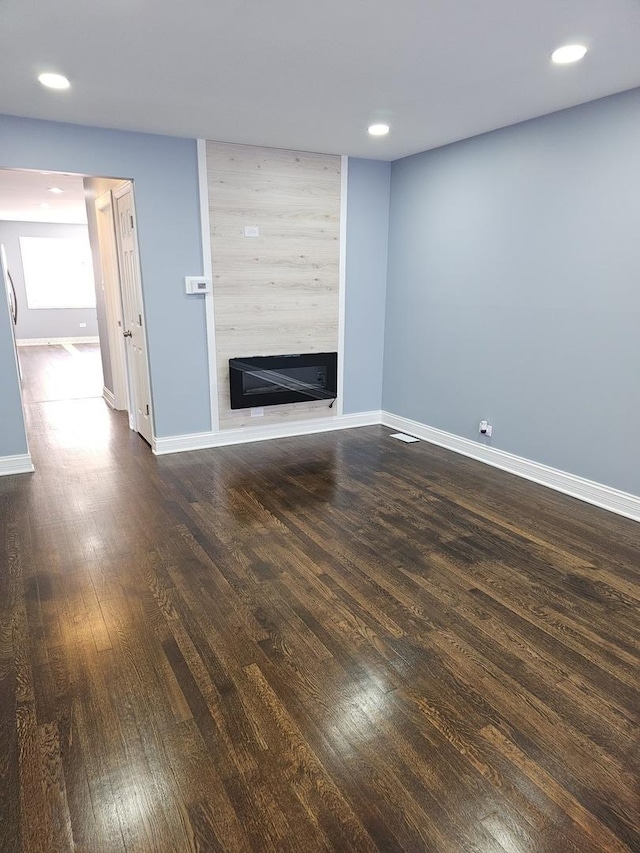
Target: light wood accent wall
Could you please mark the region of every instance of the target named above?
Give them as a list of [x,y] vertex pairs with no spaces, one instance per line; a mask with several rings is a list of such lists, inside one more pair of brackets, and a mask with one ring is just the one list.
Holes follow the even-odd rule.
[[[250,410],[230,410],[228,370],[228,358],[338,350],[341,162],[340,157],[222,143],[207,142],[207,164],[210,217],[220,425],[222,429],[331,416],[337,412],[324,401],[265,407],[264,417],[250,418]],[[244,226],[258,226],[259,237],[244,237]]]

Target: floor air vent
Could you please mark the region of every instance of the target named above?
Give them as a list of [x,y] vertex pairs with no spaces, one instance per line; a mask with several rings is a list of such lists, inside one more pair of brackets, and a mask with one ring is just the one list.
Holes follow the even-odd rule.
[[407,443],[412,443],[421,441],[417,438],[403,433],[397,433],[389,435],[390,437],[401,441]]

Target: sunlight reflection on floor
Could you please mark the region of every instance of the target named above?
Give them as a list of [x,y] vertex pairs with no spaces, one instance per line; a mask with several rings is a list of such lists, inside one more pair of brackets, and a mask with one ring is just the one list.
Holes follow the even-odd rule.
[[101,398],[92,398],[87,400],[65,401],[42,404],[41,410],[44,424],[51,433],[56,445],[62,449],[72,448],[80,450],[104,448],[109,442],[112,435],[112,426],[109,409]]

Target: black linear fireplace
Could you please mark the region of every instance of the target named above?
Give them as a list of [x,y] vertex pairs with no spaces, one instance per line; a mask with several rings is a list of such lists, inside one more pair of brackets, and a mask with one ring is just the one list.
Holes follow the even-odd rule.
[[337,352],[238,358],[229,359],[229,365],[231,408],[236,409],[318,400],[334,401],[337,395]]

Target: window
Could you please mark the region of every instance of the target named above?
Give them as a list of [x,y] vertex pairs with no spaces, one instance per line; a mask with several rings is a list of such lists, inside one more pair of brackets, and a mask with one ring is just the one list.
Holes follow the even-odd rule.
[[20,237],[20,242],[28,309],[92,308],[96,306],[91,250],[87,239],[40,237]]

